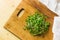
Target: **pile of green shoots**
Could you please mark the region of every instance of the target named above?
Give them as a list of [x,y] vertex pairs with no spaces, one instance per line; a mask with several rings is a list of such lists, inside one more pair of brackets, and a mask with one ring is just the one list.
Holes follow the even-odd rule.
[[48,31],[50,23],[47,21],[46,20],[47,17],[43,15],[43,14],[39,12],[36,12],[32,15],[28,16],[28,18],[26,20],[26,24],[25,29],[26,29],[33,35],[42,35],[46,33]]

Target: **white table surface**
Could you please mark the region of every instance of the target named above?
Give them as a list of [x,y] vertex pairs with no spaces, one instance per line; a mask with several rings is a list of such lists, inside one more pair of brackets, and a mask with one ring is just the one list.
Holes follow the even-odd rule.
[[14,11],[21,1],[22,0],[0,0],[0,40],[21,40],[19,39],[12,34],[4,28],[4,25],[10,17]]

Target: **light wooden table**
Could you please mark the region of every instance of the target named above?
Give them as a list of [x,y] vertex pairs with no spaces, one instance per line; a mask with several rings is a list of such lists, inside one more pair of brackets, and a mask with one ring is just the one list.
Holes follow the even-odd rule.
[[0,40],[21,40],[19,39],[12,34],[8,31],[5,29],[4,30],[4,25],[10,17],[11,15],[14,11],[21,1],[22,0],[0,0]]

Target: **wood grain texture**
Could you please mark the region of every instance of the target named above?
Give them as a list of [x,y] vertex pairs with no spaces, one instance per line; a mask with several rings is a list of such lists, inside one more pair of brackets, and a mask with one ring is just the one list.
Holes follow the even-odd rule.
[[[24,1],[21,2],[21,4],[19,4],[19,6],[16,9],[9,20],[8,20],[8,22],[5,24],[4,28],[5,28],[18,37],[23,40],[52,40],[53,37],[53,33],[52,33],[52,25],[53,25],[53,21],[54,19],[52,18],[57,15],[55,14],[54,13],[46,8],[45,8],[45,5],[42,6],[43,5],[36,2],[38,5],[34,7],[34,4],[29,2],[28,0]],[[26,30],[26,31],[23,29],[25,27],[26,24],[25,22],[26,18],[30,15],[34,14],[35,11],[37,10],[37,7],[42,10],[39,10],[40,12],[44,13],[44,15],[48,16],[47,21],[49,21],[50,22],[50,27],[49,27],[49,30],[48,33],[44,35],[44,37],[41,36],[34,36],[30,34],[29,31]],[[17,15],[20,9],[21,10],[23,8],[24,9],[24,12],[23,15],[21,17],[18,17]],[[41,6],[41,7],[40,7]]]
[[37,0],[23,0],[25,1],[29,4],[33,6],[39,10],[41,12],[45,14],[43,15],[47,15],[49,17],[54,18],[55,14],[57,17],[58,15],[50,10],[42,3]]

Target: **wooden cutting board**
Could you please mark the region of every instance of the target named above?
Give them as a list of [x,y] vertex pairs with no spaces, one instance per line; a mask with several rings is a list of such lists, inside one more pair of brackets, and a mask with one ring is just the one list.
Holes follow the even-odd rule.
[[[52,40],[53,36],[52,29],[53,21],[53,17],[58,15],[56,15],[56,14],[48,9],[46,9],[48,8],[44,6],[46,5],[44,5],[40,3],[40,4],[36,2],[37,4],[36,5],[38,6],[36,6],[32,3],[31,3],[27,0],[26,1],[22,1],[16,9],[10,18],[7,22],[4,27],[5,28],[19,38],[23,40]],[[38,10],[44,14],[44,15],[48,16],[47,21],[51,22],[50,23],[49,31],[47,32],[48,33],[43,36],[45,37],[39,36],[34,36],[30,34],[26,29],[26,31],[22,28],[24,28],[26,23],[25,22],[26,18],[30,15],[31,15],[37,10],[37,8],[40,8],[40,10],[38,9]],[[33,2],[33,1],[32,0],[32,2]],[[44,9],[43,10],[43,8],[44,8]]]

